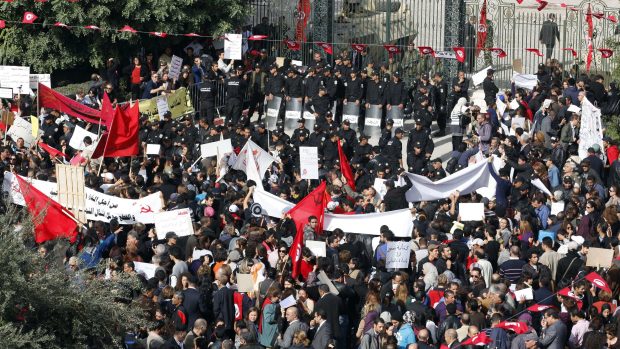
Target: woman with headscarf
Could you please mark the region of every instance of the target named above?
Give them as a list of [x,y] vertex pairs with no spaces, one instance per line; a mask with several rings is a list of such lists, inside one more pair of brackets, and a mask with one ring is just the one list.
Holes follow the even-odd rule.
[[466,107],[467,100],[464,98],[459,98],[456,104],[451,113],[450,118],[450,129],[452,133],[452,142],[453,150],[457,150],[462,141],[465,130],[469,122],[464,122],[463,118],[467,110]]
[[432,263],[428,262],[423,265],[423,273],[424,275],[423,279],[425,284],[425,291],[428,291],[427,292],[431,289],[437,286],[438,273],[437,269]]

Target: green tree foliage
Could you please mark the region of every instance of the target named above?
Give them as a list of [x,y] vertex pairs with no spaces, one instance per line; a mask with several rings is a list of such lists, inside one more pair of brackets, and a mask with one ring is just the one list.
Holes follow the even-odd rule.
[[[165,39],[151,37],[147,34],[135,34],[110,30],[129,25],[138,31],[176,33],[198,33],[204,35],[217,35],[234,30],[249,12],[245,0],[106,0],[71,2],[67,0],[51,0],[47,2],[17,1],[0,3],[0,19],[20,22],[25,11],[31,11],[39,17],[34,25],[8,23],[5,29],[0,30],[0,64],[16,64],[29,65],[35,72],[48,73],[56,70],[73,68],[81,64],[88,64],[96,68],[102,67],[108,57],[112,57],[124,52],[130,47],[142,44],[146,46],[155,41],[162,44],[173,43],[184,38],[171,36]],[[97,25],[102,31],[96,31],[80,28],[66,29],[52,26],[56,21],[76,26]]]
[[15,212],[10,212],[0,217],[0,273],[2,277],[0,283],[0,348],[84,348],[88,347],[107,348],[116,348],[121,347],[122,334],[145,325],[142,309],[135,301],[131,302],[131,290],[137,287],[139,281],[135,278],[127,278],[115,280],[105,280],[87,273],[67,271],[61,263],[68,243],[58,242],[49,255],[43,258],[33,248],[29,248],[33,234],[32,226],[21,225],[16,217],[25,217]]

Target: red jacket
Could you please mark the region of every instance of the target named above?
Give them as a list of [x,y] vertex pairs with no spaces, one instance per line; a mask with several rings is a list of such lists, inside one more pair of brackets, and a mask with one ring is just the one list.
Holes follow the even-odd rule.
[[614,161],[618,159],[619,155],[619,150],[617,146],[616,145],[612,145],[606,149],[606,155],[608,160],[608,164],[611,165]]

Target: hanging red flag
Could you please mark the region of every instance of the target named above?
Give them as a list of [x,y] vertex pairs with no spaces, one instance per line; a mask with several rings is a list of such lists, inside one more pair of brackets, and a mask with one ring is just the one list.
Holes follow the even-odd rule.
[[263,40],[265,39],[269,36],[265,35],[252,35],[247,39],[252,41]]
[[430,55],[434,57],[435,56],[435,52],[433,48],[432,47],[424,46],[419,46],[418,48],[421,54],[426,55]]
[[544,56],[543,55],[538,49],[534,48],[526,48],[525,50],[529,52],[533,53],[540,57]]
[[599,274],[595,272],[591,272],[585,276],[585,279],[589,281],[597,287],[607,292],[612,293],[612,291],[607,283]]
[[289,49],[293,51],[298,51],[302,48],[301,47],[300,43],[286,39],[283,40],[284,43],[288,48]]
[[93,25],[87,25],[89,26],[84,26],[85,29],[94,30],[99,30],[101,29],[97,26]]
[[563,48],[562,50],[566,51],[570,51],[573,57],[576,58],[577,56],[577,51],[575,49],[571,48]]
[[107,132],[102,135],[92,156],[95,159],[101,157],[114,157],[133,156],[138,154],[139,150],[139,103],[135,103],[129,110],[128,113],[123,112],[121,108],[116,107],[114,117]]
[[466,340],[459,344],[462,346],[470,345],[479,346],[483,346],[491,343],[492,339],[491,338],[487,336],[486,332],[483,331],[478,334],[477,335]]
[[98,110],[90,108],[85,105],[78,102],[59,93],[44,85],[39,83],[38,86],[38,97],[40,106],[48,108],[55,109],[67,114],[91,123],[102,124],[101,117],[101,112]]
[[149,32],[149,34],[157,37],[163,38],[167,37],[168,34],[164,32]]
[[298,0],[298,2],[295,15],[296,17],[295,40],[301,42],[306,42],[306,35],[305,31],[311,12],[311,4],[310,0]]
[[390,55],[397,54],[401,52],[399,47],[398,46],[389,44],[386,44],[382,46],[387,50]]
[[235,321],[238,321],[243,319],[243,313],[244,315],[243,308],[243,294],[235,291],[233,294],[233,298],[235,314]]
[[525,322],[517,321],[502,321],[495,327],[501,328],[506,330],[510,330],[516,333],[517,334],[522,334],[528,332],[528,327],[526,323]]
[[528,311],[535,312],[541,312],[547,309],[552,308],[554,307],[550,305],[548,305],[535,304],[527,308]]
[[102,123],[105,125],[109,128],[114,117],[114,111],[108,95],[105,91],[104,94],[102,101],[102,106],[100,116]]
[[493,48],[489,49],[495,56],[499,58],[503,58],[507,57],[507,53],[501,48]]
[[606,17],[608,18],[607,19],[612,22],[615,23],[619,22],[618,21],[618,20],[614,15],[610,15]]
[[613,56],[613,51],[610,49],[605,48],[601,48],[597,50],[600,52],[601,52],[602,57],[605,58],[609,58]]
[[566,3],[562,3],[559,5],[563,8],[566,8],[567,7]]
[[6,23],[5,20],[0,20],[0,29],[4,29],[6,27]]
[[548,2],[543,0],[544,1],[539,1],[539,6],[537,7],[537,11],[542,11],[548,4]]
[[128,25],[124,25],[119,31],[120,32],[124,32],[137,33],[137,31],[135,29]]
[[582,299],[576,296],[569,287],[566,287],[557,292],[558,295],[571,298],[576,301],[579,310],[580,309],[581,309],[583,305],[583,303]]
[[592,5],[588,4],[588,9],[586,15],[586,21],[588,25],[587,37],[586,38],[588,50],[586,62],[586,70],[589,74],[593,56],[593,24],[592,17],[591,6]]
[[345,177],[350,188],[354,191],[356,190],[355,185],[355,178],[350,166],[349,162],[345,154],[339,140],[337,143],[338,154],[339,156],[340,167],[342,174]]
[[301,259],[301,254],[303,247],[303,230],[308,221],[308,216],[315,216],[319,220],[316,229],[317,233],[321,233],[323,228],[323,221],[325,209],[329,200],[326,191],[326,182],[323,181],[320,185],[304,198],[287,213],[294,221],[296,228],[296,234],[289,253],[292,263],[292,277],[296,278],[300,275]]
[[52,26],[57,27],[67,28],[68,27],[67,25],[61,22],[57,22]]
[[487,1],[483,0],[483,4],[481,8],[478,27],[477,32],[477,46],[475,56],[477,57],[483,48],[485,47],[487,34],[487,18],[486,20],[487,12]]
[[464,63],[465,61],[465,48],[463,47],[453,47],[452,49],[454,50],[456,57],[457,61],[461,63]]
[[34,13],[30,12],[25,12],[23,16],[22,24],[33,24],[36,19],[38,18]]
[[18,182],[20,191],[29,210],[32,217],[34,226],[36,243],[41,243],[58,238],[66,238],[70,239],[71,243],[75,242],[77,237],[77,224],[73,215],[62,207],[61,205],[44,194],[18,175],[15,176]]
[[517,0],[517,2],[519,5],[522,4],[523,0]]
[[317,45],[321,47],[325,53],[331,55],[333,54],[333,50],[332,45],[324,42],[318,42]]
[[360,53],[364,51],[367,47],[367,45],[363,44],[351,44],[351,47],[356,51]]
[[250,55],[255,56],[255,57],[261,54],[260,53],[259,51],[254,49],[254,50],[249,51]]
[[39,147],[48,153],[54,158],[58,156],[65,157],[67,157],[67,155],[60,151],[40,141],[39,140],[38,145]]
[[572,6],[568,8],[570,9],[569,10],[576,12],[580,11],[579,10],[578,8]]
[[183,36],[190,37],[197,37],[200,35],[195,33],[192,32],[192,33],[183,34]]
[[592,13],[592,17],[593,16],[598,19],[601,19],[605,17],[605,14],[601,12],[595,12],[597,13]]

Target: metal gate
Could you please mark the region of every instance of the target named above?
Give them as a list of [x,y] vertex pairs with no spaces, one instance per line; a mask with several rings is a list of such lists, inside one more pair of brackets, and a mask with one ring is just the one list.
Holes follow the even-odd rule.
[[[504,49],[507,54],[507,58],[497,58],[487,51],[481,54],[476,58],[474,71],[482,69],[489,65],[493,65],[496,71],[496,80],[500,87],[508,88],[513,72],[513,67],[522,65],[524,73],[535,74],[539,63],[544,63],[546,59],[526,51],[525,48],[537,48],[545,55],[546,49],[539,41],[539,34],[543,23],[551,13],[555,15],[560,34],[560,40],[554,47],[552,57],[558,60],[565,71],[573,76],[577,75],[574,68],[578,66],[581,71],[585,71],[585,63],[587,52],[587,44],[586,40],[587,26],[585,15],[590,2],[593,13],[602,13],[606,16],[611,15],[617,15],[620,9],[609,7],[604,1],[583,1],[576,5],[563,7],[550,5],[544,11],[537,11],[535,6],[529,6],[517,5],[513,0],[496,0],[487,2],[487,23],[490,28],[486,48],[497,47]],[[593,18],[594,36],[594,57],[590,73],[596,73],[608,77],[614,68],[612,59],[603,59],[597,49],[606,47],[606,40],[613,36],[617,25],[608,20]],[[481,2],[466,0],[465,12],[468,20],[473,17],[474,23],[478,24]],[[569,51],[561,50],[565,48],[574,48],[578,54],[575,59]],[[572,7],[578,10],[573,12]]]

